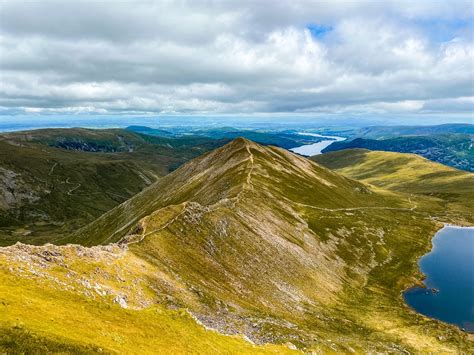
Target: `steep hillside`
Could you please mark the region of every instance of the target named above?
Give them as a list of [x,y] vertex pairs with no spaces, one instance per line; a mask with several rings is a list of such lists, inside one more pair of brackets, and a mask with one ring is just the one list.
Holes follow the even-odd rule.
[[[255,343],[291,344],[301,349],[331,352],[473,351],[465,334],[453,326],[423,317],[410,310],[403,301],[401,292],[421,279],[416,260],[430,248],[430,239],[439,226],[431,219],[433,211],[421,210],[418,199],[407,194],[390,192],[370,187],[342,176],[283,149],[261,146],[243,139],[237,140],[190,162],[104,215],[74,235],[76,242],[88,245],[119,242],[113,245],[88,248],[76,246],[30,248],[19,245],[0,250],[5,278],[19,280],[8,288],[20,297],[18,303],[7,304],[8,324],[14,324],[19,318],[27,331],[46,319],[39,313],[36,323],[20,314],[24,282],[35,281],[35,285],[55,285],[51,297],[68,298],[70,294],[92,299],[99,305],[114,302],[124,308],[136,309],[134,315],[141,317],[156,305],[166,309],[187,308],[201,323],[227,334],[244,334]],[[130,321],[125,330],[102,331],[117,340],[116,348],[124,350],[132,332],[140,344],[156,336]],[[66,324],[62,327],[48,329],[48,335],[68,341],[78,341],[78,330]],[[80,327],[82,344],[97,345],[96,328]],[[112,313],[99,311],[106,319]]]
[[[191,202],[206,206],[228,203],[235,203],[248,194],[248,189],[252,188],[252,200],[266,200],[270,198],[283,204],[293,202],[303,206],[305,204],[322,208],[331,208],[359,206],[361,197],[367,205],[385,203],[382,199],[391,197],[376,195],[362,184],[347,179],[324,168],[312,163],[285,150],[271,147],[263,147],[245,139],[240,138],[225,146],[202,156],[186,164],[133,198],[118,206],[78,232],[75,241],[83,244],[94,245],[115,242],[122,238],[138,220],[163,207]],[[400,204],[398,200],[393,198],[387,203]],[[259,189],[253,189],[256,182]]]
[[414,154],[407,154],[377,151],[371,151],[363,149],[348,149],[340,151],[327,153],[313,157],[311,159],[350,178],[389,190],[415,194],[429,197],[443,206],[444,212],[436,213],[448,219],[452,216],[459,219],[461,216],[465,216],[466,220],[474,224],[474,217],[472,211],[474,211],[474,174],[445,166],[428,160]]
[[54,241],[54,235],[67,233],[89,222],[139,192],[144,188],[190,159],[223,144],[224,142],[200,138],[188,139],[160,139],[120,130],[49,129],[33,131],[8,133],[0,135],[0,245],[12,244],[18,241],[37,244]]
[[323,150],[323,152],[338,151],[338,150],[360,148],[375,150],[417,154],[436,162],[467,171],[474,171],[474,150],[473,146],[474,138],[473,134],[435,134],[433,135],[409,136],[398,136],[380,139],[375,139],[357,138],[352,140],[341,142],[335,142]]

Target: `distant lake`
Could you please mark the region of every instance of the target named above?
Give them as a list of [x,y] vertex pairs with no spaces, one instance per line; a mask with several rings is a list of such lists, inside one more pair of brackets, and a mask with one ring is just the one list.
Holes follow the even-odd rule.
[[292,148],[290,150],[301,155],[308,156],[318,155],[321,154],[322,150],[327,147],[334,142],[339,141],[344,141],[346,138],[334,136],[326,136],[318,134],[302,132],[297,133],[303,135],[315,137],[328,138],[316,143],[304,145],[298,147]]
[[427,276],[424,282],[426,288],[417,287],[407,290],[404,294],[405,301],[418,312],[425,315],[445,322],[454,324],[470,332],[474,332],[474,227],[462,227],[446,226],[433,237],[433,250],[422,257],[419,262],[421,271]]

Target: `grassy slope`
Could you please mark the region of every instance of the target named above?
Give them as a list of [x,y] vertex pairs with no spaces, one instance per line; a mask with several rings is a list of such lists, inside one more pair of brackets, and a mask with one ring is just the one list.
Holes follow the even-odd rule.
[[[15,353],[42,353],[51,352],[84,353],[111,352],[145,354],[172,352],[177,354],[184,353],[251,353],[259,354],[276,352],[281,353],[290,352],[283,347],[271,346],[256,347],[245,341],[240,337],[229,337],[207,330],[200,326],[183,310],[171,310],[159,305],[151,306],[144,310],[123,309],[119,305],[93,298],[87,293],[89,289],[85,287],[79,292],[64,290],[54,282],[61,278],[55,273],[56,279],[47,280],[32,276],[19,278],[6,270],[5,260],[0,257],[0,309],[2,316],[0,320],[0,352]],[[63,273],[63,282],[71,282]],[[14,268],[16,264],[9,262],[8,268]]]
[[163,139],[145,136],[121,130],[52,129],[11,133],[0,136],[0,245],[12,244],[18,240],[29,243],[40,244],[52,240],[53,235],[67,232],[94,219],[137,193],[160,177],[165,175],[186,161],[224,143],[201,138],[187,139]]
[[[404,303],[400,293],[421,278],[416,260],[429,249],[431,237],[439,226],[429,217],[441,210],[442,201],[374,188],[344,177],[285,150],[262,146],[240,139],[192,161],[128,201],[110,211],[76,235],[78,241],[88,244],[106,243],[122,239],[129,245],[86,248],[77,246],[13,247],[0,249],[1,275],[8,287],[3,291],[9,321],[6,334],[11,334],[11,323],[24,322],[24,330],[38,333],[40,325],[49,324],[48,317],[68,317],[70,305],[80,318],[87,312],[98,312],[84,318],[85,323],[61,323],[61,328],[48,329],[48,336],[60,337],[62,342],[126,351],[131,343],[159,342],[147,323],[148,316],[155,325],[153,313],[156,307],[166,315],[160,321],[168,327],[169,309],[186,307],[204,323],[223,332],[245,334],[256,342],[293,343],[302,349],[329,352],[461,352],[472,352],[473,348],[466,335],[455,327],[415,314]],[[56,298],[54,311],[37,314],[32,320],[22,311],[27,285],[48,289],[45,298]],[[195,342],[197,350],[209,351],[209,340],[205,334],[199,338],[205,345],[178,332],[180,340]],[[118,298],[126,300],[131,311],[109,305]],[[111,334],[102,328],[102,320],[110,321]],[[92,298],[91,307],[74,308]],[[89,319],[98,317],[98,325],[89,326]],[[83,299],[64,304],[69,297]],[[44,294],[35,290],[33,299]]]
[[411,193],[428,198],[425,202],[437,203],[442,208],[441,212],[436,208],[436,214],[442,216],[448,221],[452,218],[461,223],[463,219],[468,223],[474,223],[474,217],[472,213],[474,209],[474,174],[448,167],[444,165],[432,162],[417,155],[359,149],[351,149],[327,153],[312,158],[313,160],[350,178],[382,188],[399,192]]

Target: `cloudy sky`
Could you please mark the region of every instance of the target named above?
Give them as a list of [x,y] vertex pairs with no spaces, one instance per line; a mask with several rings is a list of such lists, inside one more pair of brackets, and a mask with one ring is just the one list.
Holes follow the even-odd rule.
[[30,114],[129,115],[157,114],[198,115],[347,115],[409,117],[440,116],[469,119],[473,117],[474,101],[473,1],[297,1],[293,0],[213,1],[45,1],[0,0],[0,115]]

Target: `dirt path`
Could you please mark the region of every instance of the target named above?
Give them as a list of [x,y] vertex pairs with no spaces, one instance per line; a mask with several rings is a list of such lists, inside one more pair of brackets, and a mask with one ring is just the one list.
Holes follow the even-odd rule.
[[254,158],[252,153],[251,153],[249,145],[246,145],[246,149],[249,155],[249,159],[251,167],[250,166],[250,170],[247,176],[246,182],[248,186],[250,186],[253,190],[253,187],[251,181],[251,176],[253,172],[254,166]]
[[414,203],[411,199],[413,196],[413,194],[410,194],[410,197],[408,199],[409,203],[413,205],[412,206],[410,209],[412,211],[416,209],[417,207],[417,205],[415,201]]
[[52,175],[54,171],[54,170],[58,164],[56,161],[51,168],[48,174],[48,176],[52,176]]
[[81,187],[81,186],[80,182],[79,184],[71,189],[67,192],[67,195],[72,195],[72,192],[76,190],[80,187]]
[[[119,241],[118,244],[125,244],[129,245],[141,242],[142,241],[148,236],[154,233],[156,233],[166,228],[176,221],[179,217],[183,215],[186,211],[187,203],[189,202],[184,202],[183,205],[183,210],[180,212],[170,220],[164,225],[161,227],[141,235],[136,235],[140,237],[136,240],[127,241],[126,239],[128,237],[126,236]],[[129,237],[133,237],[133,235],[129,235]]]
[[411,208],[394,207],[378,206],[366,206],[347,208],[333,208],[335,209],[328,208],[318,207],[300,203],[295,202],[295,204],[306,207],[310,208],[315,209],[332,212],[339,211],[353,211],[362,210],[381,209],[390,210],[409,211],[413,211],[416,206]]
[[249,187],[253,190],[253,184],[252,186],[251,178],[254,168],[254,157],[250,150],[250,148],[248,144],[247,143],[246,148],[246,149],[249,155],[248,161],[250,165],[250,169],[248,173],[246,178],[246,182],[240,191],[235,198],[235,203],[234,201],[233,207],[235,207],[237,203],[241,200],[242,195],[245,191],[247,187]]

